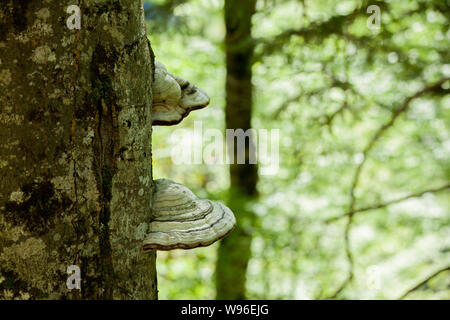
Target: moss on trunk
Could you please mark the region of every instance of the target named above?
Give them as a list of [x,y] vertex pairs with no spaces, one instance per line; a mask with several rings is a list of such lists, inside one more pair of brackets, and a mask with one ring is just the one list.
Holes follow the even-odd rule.
[[[99,2],[86,0],[79,5],[81,10],[81,30],[71,30],[66,27],[68,1],[50,3],[43,1],[9,1],[0,8],[0,23],[2,30],[0,41],[0,179],[0,298],[101,299],[153,299],[157,298],[155,259],[156,253],[142,254],[139,236],[140,225],[150,219],[152,190],[151,155],[151,89],[153,74],[153,55],[147,41],[142,7],[140,2],[129,0]],[[67,290],[66,281],[68,276],[65,271],[69,265],[77,265],[81,267],[82,290]]]

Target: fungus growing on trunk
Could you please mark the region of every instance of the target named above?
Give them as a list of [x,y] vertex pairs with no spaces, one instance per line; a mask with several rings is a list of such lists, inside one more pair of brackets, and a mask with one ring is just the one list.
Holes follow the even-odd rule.
[[180,122],[193,110],[204,108],[209,104],[209,97],[203,90],[190,83],[186,80],[174,75],[169,72],[161,62],[155,60],[155,77],[152,89],[153,93],[152,116],[152,125],[174,125]]
[[189,249],[198,247],[207,246],[224,237],[230,233],[235,226],[236,222],[235,218],[231,210],[221,203],[205,199],[198,198],[187,187],[167,179],[159,179],[154,181],[154,189],[152,219],[149,225],[148,231],[143,242],[143,250],[145,251],[154,249],[158,250]]

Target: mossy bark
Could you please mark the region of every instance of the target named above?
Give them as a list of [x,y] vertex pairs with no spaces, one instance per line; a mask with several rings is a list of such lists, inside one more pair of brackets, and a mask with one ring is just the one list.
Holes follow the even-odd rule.
[[[152,188],[151,147],[151,88],[153,77],[153,55],[147,40],[141,0],[84,0],[75,2],[81,8],[81,29],[69,29],[65,23],[72,13],[65,12],[74,1],[19,1],[7,0],[0,7],[0,198],[0,299],[157,299],[155,253],[141,253],[141,242],[151,214]],[[69,265],[78,265],[81,269],[81,290],[68,290],[66,282],[69,276],[66,271]]]
[[[220,242],[216,272],[217,299],[246,299],[245,289],[247,268],[250,257],[252,230],[255,220],[255,214],[248,207],[248,203],[257,197],[257,191],[256,186],[258,177],[256,164],[249,164],[250,152],[254,152],[254,148],[249,148],[250,144],[246,144],[246,164],[231,164],[230,169],[230,192],[228,206],[236,214],[237,226],[233,232]],[[246,130],[251,128],[252,108],[252,92],[251,73],[253,50],[253,44],[251,36],[251,21],[255,8],[256,0],[225,0],[226,46],[226,66],[227,70],[226,87],[226,129],[241,129]]]

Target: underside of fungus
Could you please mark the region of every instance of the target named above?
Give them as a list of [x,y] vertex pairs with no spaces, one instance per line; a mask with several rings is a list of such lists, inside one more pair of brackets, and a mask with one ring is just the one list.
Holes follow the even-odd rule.
[[235,218],[231,210],[221,203],[204,199],[199,199],[186,187],[167,179],[159,179],[155,181],[153,201],[152,220],[149,226],[148,232],[143,242],[143,250],[145,251],[154,249],[158,250],[189,249],[198,247],[207,246],[224,237],[230,233],[235,226],[236,222]]
[[180,122],[193,110],[204,108],[209,104],[209,97],[203,90],[190,83],[186,80],[174,75],[169,72],[161,62],[155,60],[155,77],[152,89],[153,93],[152,116],[152,125],[174,125]]

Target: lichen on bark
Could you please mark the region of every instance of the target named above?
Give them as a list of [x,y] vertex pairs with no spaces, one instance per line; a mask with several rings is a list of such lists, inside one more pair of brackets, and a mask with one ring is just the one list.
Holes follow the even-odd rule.
[[[151,154],[151,91],[153,63],[151,49],[147,42],[141,3],[133,0],[98,1],[86,0],[79,4],[82,15],[81,30],[70,30],[66,25],[68,1],[9,1],[0,7],[0,120],[0,263],[0,298],[62,299],[67,298],[98,299],[154,299],[157,295],[156,284],[155,253],[142,254],[139,238],[143,222],[149,219],[152,193]],[[81,267],[82,290],[68,290],[66,269],[70,265],[77,265]]]

